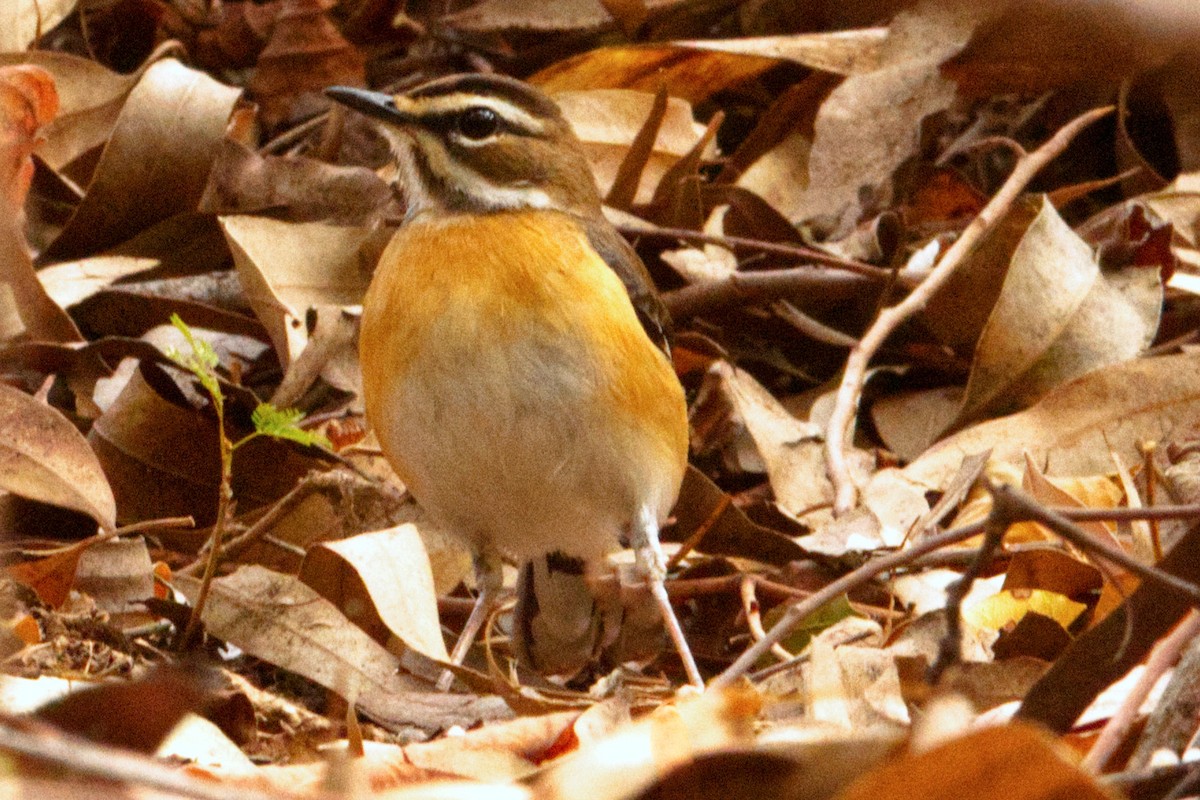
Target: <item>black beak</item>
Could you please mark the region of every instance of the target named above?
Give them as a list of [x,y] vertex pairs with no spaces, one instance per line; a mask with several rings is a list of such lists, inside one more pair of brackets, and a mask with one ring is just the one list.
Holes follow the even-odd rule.
[[411,118],[396,107],[393,97],[387,94],[357,88],[342,86],[335,86],[325,89],[325,95],[339,103],[368,117],[395,124],[411,123]]

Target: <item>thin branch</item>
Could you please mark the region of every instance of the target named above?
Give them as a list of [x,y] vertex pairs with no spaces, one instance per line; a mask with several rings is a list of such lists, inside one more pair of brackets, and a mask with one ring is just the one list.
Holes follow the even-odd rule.
[[1159,569],[1147,565],[1123,551],[1097,539],[1081,528],[1065,515],[1044,506],[1022,491],[1012,486],[1002,484],[989,487],[995,501],[1011,506],[1014,520],[1034,521],[1042,524],[1073,545],[1095,557],[1114,563],[1146,581],[1156,582],[1185,597],[1194,605],[1200,607],[1200,586]]
[[749,648],[729,667],[707,685],[711,688],[721,688],[729,686],[749,671],[758,660],[793,631],[804,619],[841,595],[868,583],[878,575],[906,565],[923,555],[979,534],[984,526],[981,521],[926,538],[903,551],[891,553],[874,559],[839,578],[787,609],[782,618],[768,631],[764,637]]
[[938,651],[934,663],[928,668],[927,681],[935,686],[945,669],[961,661],[962,636],[961,615],[962,603],[976,580],[991,562],[1002,545],[1004,534],[1011,525],[1020,520],[1010,505],[1005,502],[992,491],[992,506],[984,523],[984,537],[971,562],[960,578],[952,583],[947,590],[945,610],[946,631],[939,643]]
[[198,800],[276,800],[297,796],[281,791],[263,792],[247,786],[229,782],[223,783],[193,777],[180,769],[159,763],[148,757],[48,730],[31,730],[19,728],[6,721],[0,724],[0,751],[19,754],[30,759],[81,774],[138,787],[144,787]]
[[799,332],[817,341],[835,346],[852,348],[859,343],[857,339],[822,323],[818,320],[802,312],[787,300],[780,300],[772,305],[772,309],[779,317],[793,326]]
[[739,248],[792,257],[805,262],[838,268],[882,281],[890,276],[892,271],[866,263],[840,257],[813,248],[734,236],[717,236],[680,228],[659,227],[646,223],[634,225],[617,225],[618,230],[630,237],[647,237],[670,238],[693,243],[718,245],[734,251]]
[[1067,124],[1038,149],[1019,159],[1009,177],[996,194],[965,229],[922,283],[899,303],[883,310],[855,348],[850,352],[826,433],[826,458],[829,475],[835,489],[834,513],[845,513],[853,508],[857,499],[857,489],[851,476],[847,448],[853,434],[852,428],[869,362],[891,334],[905,321],[921,310],[981,241],[1002,219],[1021,193],[1038,172],[1061,153],[1082,130],[1113,111],[1111,106],[1087,112]]
[[[905,550],[877,557],[825,586],[789,608],[763,639],[751,646],[729,667],[708,684],[713,688],[727,687],[745,674],[773,645],[785,638],[807,617],[841,595],[866,584],[880,574],[919,563],[923,556],[984,532],[986,520],[982,520],[921,539]],[[1200,516],[1200,505],[1190,505],[1135,509],[1051,509],[1040,505],[1012,486],[993,487],[993,494],[1008,494],[1013,507],[1021,512],[1014,517],[1040,522],[1080,549],[1118,564],[1146,580],[1156,581],[1188,597],[1191,602],[1200,606],[1200,588],[1153,567],[1148,567],[1125,553],[1098,541],[1072,523],[1072,519],[1085,520],[1191,518]]]
[[1122,698],[1121,705],[1104,726],[1096,740],[1081,762],[1084,769],[1097,774],[1101,772],[1132,729],[1142,705],[1159,679],[1178,661],[1181,653],[1200,632],[1200,615],[1193,609],[1169,635],[1158,642],[1147,659],[1145,669],[1139,677],[1134,687]]
[[[766,634],[762,624],[761,611],[755,590],[755,582],[751,576],[747,575],[742,577],[739,588],[743,611],[746,617],[748,628],[754,640],[761,640]],[[771,652],[781,662],[786,662],[792,659],[793,655],[780,644],[776,644],[771,647]]]
[[740,271],[722,279],[697,283],[663,293],[662,298],[673,318],[681,320],[733,306],[799,297],[818,298],[829,301],[848,300],[882,282],[844,271],[808,266],[776,270]]

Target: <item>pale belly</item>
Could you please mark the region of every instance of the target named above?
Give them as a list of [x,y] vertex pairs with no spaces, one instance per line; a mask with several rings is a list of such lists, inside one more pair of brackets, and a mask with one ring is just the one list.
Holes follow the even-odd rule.
[[[433,514],[478,547],[490,546],[518,561],[556,550],[589,560],[616,549],[637,510],[647,505],[659,520],[666,519],[679,487],[679,458],[664,456],[662,440],[644,428],[642,421],[614,410],[605,400],[604,376],[594,369],[580,342],[555,331],[531,332],[517,344],[489,341],[489,336],[462,337],[463,328],[449,313],[433,324],[436,329],[419,334],[436,345],[421,349],[391,394],[378,405],[380,418],[372,421],[387,452],[404,465],[414,497]],[[647,357],[658,357],[647,341]]]

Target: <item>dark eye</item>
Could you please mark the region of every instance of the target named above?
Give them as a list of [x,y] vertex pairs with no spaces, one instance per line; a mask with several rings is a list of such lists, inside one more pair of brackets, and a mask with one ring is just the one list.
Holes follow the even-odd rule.
[[473,140],[482,140],[494,134],[499,126],[499,116],[490,108],[477,106],[469,108],[462,112],[457,121],[458,130],[465,138]]

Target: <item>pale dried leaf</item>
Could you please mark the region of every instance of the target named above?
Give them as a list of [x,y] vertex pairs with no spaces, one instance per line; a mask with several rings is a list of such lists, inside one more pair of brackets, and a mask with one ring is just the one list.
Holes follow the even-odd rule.
[[975,425],[941,441],[902,471],[905,476],[922,486],[937,488],[952,476],[965,456],[992,448],[992,462],[1023,465],[1026,451],[1052,476],[1106,473],[1111,467],[1110,449],[1129,461],[1140,458],[1138,447],[1143,440],[1166,441],[1176,432],[1200,426],[1200,355],[1185,354],[1136,360],[1101,368],[1048,392],[1038,403],[1020,413]]
[[152,597],[154,592],[153,566],[145,538],[134,536],[100,542],[87,547],[80,555],[75,575],[75,589],[90,596],[100,610],[113,614],[131,612],[131,605],[141,603]]
[[859,74],[872,71],[880,66],[880,49],[889,34],[886,28],[877,27],[862,29],[813,34],[802,34],[710,40],[687,40],[674,42],[677,46],[729,53],[759,56],[795,62],[813,68],[841,75]]
[[177,213],[194,211],[206,184],[217,149],[240,90],[225,85],[173,59],[163,59],[147,69],[127,98],[86,194],[59,237],[53,241],[42,258],[50,261],[79,256],[112,246]]
[[92,517],[102,528],[114,528],[116,509],[112,493],[99,462],[83,436],[61,413],[15,388],[0,383],[0,430],[5,431],[0,446],[0,487],[24,497],[75,510]]
[[[584,147],[602,195],[607,194],[616,176],[621,162],[650,113],[654,100],[654,93],[622,89],[595,89],[556,92],[553,97]],[[699,141],[704,132],[704,126],[695,122],[691,104],[677,97],[668,97],[666,112],[654,143],[650,157],[642,173],[634,203],[649,203],[661,178],[672,165]]]
[[871,204],[886,202],[890,194],[890,183],[894,170],[917,150],[921,122],[928,116],[946,109],[956,96],[954,84],[939,73],[939,64],[961,51],[986,11],[972,4],[925,3],[901,13],[891,22],[887,39],[879,51],[880,69],[846,78],[826,99],[815,119],[813,145],[809,155],[807,184],[792,194],[789,202],[776,208],[793,221],[818,219],[835,229],[846,229],[858,219],[865,199]]
[[53,169],[60,170],[81,155],[105,142],[110,137],[126,98],[141,76],[142,70],[125,75],[111,71],[95,61],[64,53],[45,51],[32,51],[23,53],[0,53],[0,65],[33,64],[53,75],[60,99],[60,114],[41,129],[43,140],[38,146],[37,155]]
[[[341,608],[354,621],[370,633],[379,623],[409,646],[434,659],[449,660],[439,622],[432,571],[422,538],[415,525],[408,523],[390,529],[363,534],[339,541],[323,543],[310,549],[300,570],[300,579]],[[367,625],[360,618],[374,617]]]
[[[359,629],[349,624],[336,608],[294,577],[272,572],[258,566],[245,566],[228,576],[214,580],[203,619],[209,631],[259,658],[305,676],[345,697],[362,697],[372,692],[411,692],[428,688],[423,682],[400,670],[402,660],[388,652]],[[437,675],[436,669],[425,663],[423,671]],[[193,584],[183,583],[180,588],[190,594]],[[421,665],[421,661],[407,654],[410,663]]]
[[0,6],[0,52],[23,51],[38,38],[52,29],[70,14],[77,4],[79,0],[8,0]]
[[159,259],[118,255],[103,255],[60,263],[38,271],[38,277],[50,298],[63,309],[82,301],[117,281],[157,267],[160,263]]
[[352,306],[360,303],[374,265],[366,259],[364,247],[372,238],[373,232],[366,228],[333,226],[322,223],[287,223],[263,217],[232,216],[219,219],[228,240],[249,302],[268,331],[281,361],[286,365],[292,363],[307,344],[306,313],[313,306]]
[[1047,199],[1043,199],[1041,208],[1016,248],[999,297],[979,340],[958,423],[976,418],[991,410],[1007,411],[1033,401],[1053,387],[1096,368],[1135,357],[1153,340],[1161,307],[1161,283],[1157,270],[1136,268],[1112,275],[1102,274],[1089,247],[1062,220]]
[[[484,0],[463,10],[442,18],[441,23],[458,30],[475,32],[520,31],[536,32],[591,31],[615,25],[613,17],[600,0],[561,0],[549,5],[531,4],[523,0]],[[682,0],[643,0],[646,9],[656,13],[680,4]]]

